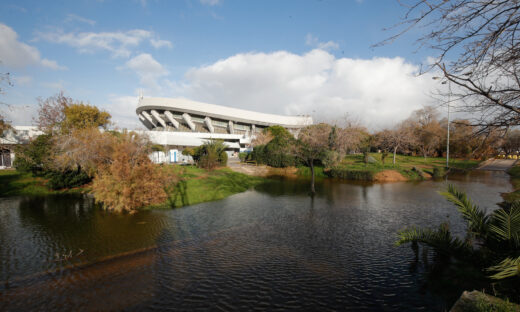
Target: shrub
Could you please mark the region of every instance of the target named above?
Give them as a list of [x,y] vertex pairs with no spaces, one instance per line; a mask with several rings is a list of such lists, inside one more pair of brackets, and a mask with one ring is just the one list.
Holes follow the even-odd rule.
[[435,178],[441,178],[445,176],[446,175],[446,171],[444,167],[434,167],[432,176]]
[[31,172],[34,174],[39,173],[45,170],[49,161],[48,157],[49,158],[52,152],[52,136],[48,134],[44,134],[37,137],[28,144],[20,146],[16,148],[16,157],[13,164],[16,169],[23,172]]
[[244,152],[240,152],[239,154],[239,158],[241,162],[247,161],[246,160],[247,158],[249,153]]
[[87,175],[84,171],[77,171],[67,170],[65,171],[48,171],[45,175],[49,180],[47,184],[48,187],[55,190],[60,189],[78,187],[88,183],[93,179]]
[[114,153],[113,158],[113,162],[109,165],[100,169],[93,182],[92,190],[97,201],[103,203],[107,209],[113,210],[118,212],[129,211],[142,207],[162,203],[167,199],[167,195],[163,187],[167,185],[167,178],[160,168],[152,163],[146,154],[136,155],[131,155],[124,149],[119,146]]
[[198,167],[206,169],[211,170],[218,166],[226,166],[228,157],[225,151],[226,146],[224,145],[223,141],[217,140],[213,140],[205,143],[194,150],[193,157],[194,161],[197,163]]
[[272,167],[282,168],[297,165],[298,163],[295,157],[289,153],[289,145],[292,140],[284,136],[282,137],[276,137],[269,142],[265,145],[261,145],[255,146],[251,157],[259,163],[268,165]]
[[335,151],[326,151],[322,161],[323,166],[327,168],[331,168],[339,164],[342,159],[341,154]]
[[362,170],[350,169],[339,167],[334,167],[332,168],[325,173],[331,177],[332,177],[349,180],[354,180],[373,181],[375,177],[375,173],[371,171],[367,170]]

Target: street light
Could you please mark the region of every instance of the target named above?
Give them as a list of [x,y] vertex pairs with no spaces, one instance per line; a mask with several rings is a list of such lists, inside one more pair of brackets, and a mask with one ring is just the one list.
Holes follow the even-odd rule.
[[[446,163],[446,167],[449,168],[449,151],[450,131],[450,103],[451,89],[451,85],[449,80],[445,80],[440,83],[444,85],[448,83],[448,89],[449,87],[447,106],[448,111],[447,118],[448,116],[447,129],[447,144]],[[432,77],[433,81],[434,80],[442,79],[442,77]]]

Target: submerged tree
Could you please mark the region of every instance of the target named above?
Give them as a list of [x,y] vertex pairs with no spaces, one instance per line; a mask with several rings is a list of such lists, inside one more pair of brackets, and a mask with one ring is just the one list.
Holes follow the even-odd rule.
[[316,125],[308,126],[302,129],[299,134],[298,139],[293,149],[294,155],[299,158],[311,168],[311,193],[315,194],[315,170],[314,166],[316,161],[321,160],[324,156],[329,147],[329,141],[331,130],[331,126],[327,124],[322,123]]
[[142,207],[161,203],[165,201],[167,197],[165,189],[169,182],[171,175],[167,175],[161,168],[153,164],[148,156],[150,149],[150,145],[147,139],[131,132],[115,136],[111,134],[104,134],[112,136],[112,143],[113,149],[109,156],[110,158],[107,162],[99,167],[96,175],[93,181],[92,191],[97,201],[103,203],[107,209],[119,212],[126,211],[131,211]]

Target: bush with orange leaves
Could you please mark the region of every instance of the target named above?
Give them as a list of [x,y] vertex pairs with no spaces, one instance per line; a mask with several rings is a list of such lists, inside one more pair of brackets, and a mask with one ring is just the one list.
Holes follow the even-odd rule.
[[96,175],[93,181],[92,191],[97,202],[102,202],[107,209],[118,212],[128,211],[129,212],[139,208],[164,202],[168,198],[164,188],[174,182],[173,178],[165,173],[160,167],[152,163],[148,156],[150,147],[146,139],[133,133],[124,133],[119,136],[114,136],[113,152],[108,163],[99,167]]

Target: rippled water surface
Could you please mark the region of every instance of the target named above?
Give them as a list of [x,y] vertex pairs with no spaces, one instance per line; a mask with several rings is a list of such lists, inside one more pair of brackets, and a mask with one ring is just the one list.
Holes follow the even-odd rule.
[[[0,310],[176,310],[373,310],[377,311],[444,310],[452,304],[453,298],[440,295],[426,287],[426,271],[416,260],[410,247],[393,247],[397,231],[409,225],[434,226],[447,220],[455,233],[462,234],[464,229],[455,208],[436,193],[445,183],[430,181],[417,183],[357,184],[328,180],[317,183],[317,195],[313,198],[307,195],[308,182],[297,180],[282,180],[267,183],[247,192],[235,195],[224,200],[171,210],[144,211],[131,215],[115,215],[103,211],[88,198],[64,196],[40,198],[0,198]],[[498,172],[476,172],[466,176],[454,177],[451,182],[466,190],[480,206],[492,210],[500,200],[500,192],[510,191],[511,185],[507,176]]]

